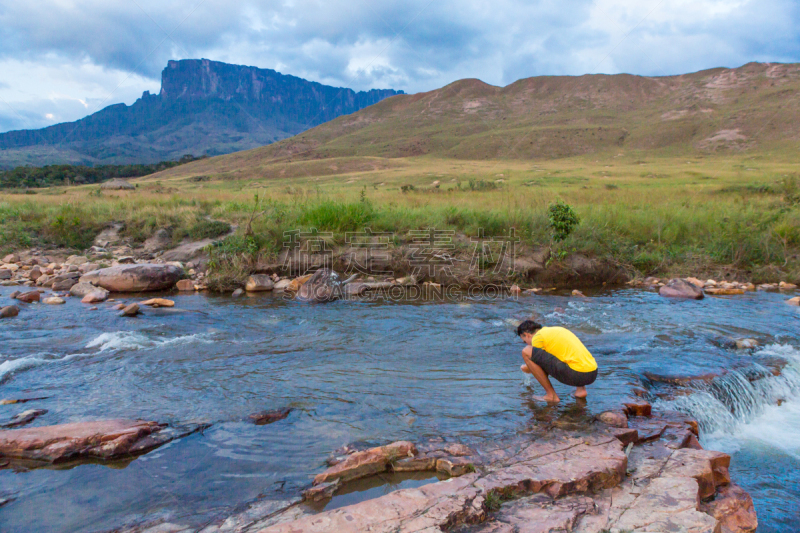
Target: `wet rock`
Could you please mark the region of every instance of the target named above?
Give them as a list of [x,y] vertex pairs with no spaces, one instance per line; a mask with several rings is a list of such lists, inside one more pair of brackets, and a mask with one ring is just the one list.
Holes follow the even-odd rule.
[[126,308],[126,305],[122,303],[120,303],[113,306],[113,309],[117,310],[121,310],[120,311]]
[[174,307],[174,301],[168,299],[160,298],[153,298],[140,302],[140,305],[144,305],[156,308],[161,307]]
[[704,290],[707,294],[720,296],[721,295],[741,295],[745,293],[745,289],[735,288],[708,288]]
[[313,274],[309,274],[293,279],[286,288],[286,291],[291,292],[295,292],[299,291],[301,287],[311,279],[312,275]]
[[795,297],[788,300],[787,299],[787,304],[795,306],[800,306],[800,297]]
[[426,455],[419,455],[421,456],[403,458],[396,461],[392,464],[392,470],[396,472],[408,472],[431,471],[437,470],[437,459],[438,458]]
[[628,428],[628,421],[626,413],[622,411],[607,411],[602,413],[597,417],[599,421],[609,426],[619,428]]
[[270,276],[263,274],[257,274],[249,276],[244,289],[248,292],[259,292],[272,291],[274,287],[274,283]]
[[585,295],[580,291],[576,289],[577,290],[573,290],[571,294],[574,297],[585,297]]
[[51,305],[59,305],[64,304],[67,302],[65,300],[59,297],[52,296],[54,297],[45,298],[43,301],[44,304]]
[[16,317],[19,313],[19,308],[14,305],[10,305],[12,306],[7,306],[0,308],[0,318],[9,318]]
[[19,413],[6,422],[0,424],[0,428],[11,428],[21,426],[29,423],[38,417],[47,413],[48,411],[44,409],[31,409]]
[[631,428],[619,428],[613,427],[610,429],[611,435],[612,434],[625,446],[632,443],[634,444],[639,442],[638,430]]
[[735,341],[735,347],[738,349],[752,349],[757,348],[759,344],[757,340],[750,338],[745,339],[739,339]]
[[104,302],[108,297],[109,292],[102,289],[98,288],[98,290],[93,291],[85,295],[81,300],[82,303],[90,304]]
[[233,298],[237,298],[243,295],[244,294],[244,290],[240,288],[237,289],[232,292],[232,296]]
[[700,509],[706,513],[712,516],[720,522],[720,533],[754,533],[757,529],[758,524],[756,512],[750,495],[736,484],[719,487],[713,501],[701,503]]
[[53,463],[83,458],[111,459],[129,454],[138,442],[153,434],[161,431],[165,427],[155,422],[124,420],[103,420],[105,421],[82,422],[21,429],[0,431],[0,455],[10,458],[44,461]]
[[295,298],[301,301],[312,302],[328,302],[342,297],[345,293],[345,286],[355,278],[355,275],[346,280],[342,280],[336,271],[327,268],[323,268],[316,271],[307,282],[302,285],[297,292]]
[[373,448],[363,451],[354,453],[341,462],[323,472],[314,478],[314,485],[340,479],[344,482],[386,471],[389,465],[394,461],[415,455],[417,450],[414,444],[406,441],[399,441],[388,445]]
[[341,484],[341,479],[335,479],[334,481],[322,483],[311,487],[303,492],[304,499],[307,501],[316,502],[327,500],[332,498],[335,492]]
[[39,302],[41,298],[40,292],[36,291],[31,291],[19,294],[15,298],[21,302],[28,303]]
[[183,270],[173,265],[142,263],[143,264],[120,265],[90,272],[80,278],[80,282],[87,282],[113,292],[137,292],[163,290],[172,288],[184,275]]
[[252,503],[243,511],[227,518],[221,524],[210,524],[197,533],[256,533],[267,527],[280,523],[292,521],[311,514],[310,510],[305,506],[298,505],[301,501],[300,497],[284,500],[263,500]]
[[652,407],[650,403],[645,401],[639,401],[635,402],[629,402],[623,404],[625,413],[629,416],[643,417],[647,417],[651,416],[652,412]]
[[664,297],[673,298],[693,299],[698,300],[704,298],[703,290],[683,279],[677,278],[672,279],[665,285],[659,289],[659,294]]
[[266,411],[249,415],[249,419],[253,421],[257,425],[266,425],[286,418],[291,413],[292,409],[290,408],[283,408],[274,410]]
[[452,457],[448,458],[442,458],[436,459],[436,471],[447,474],[452,477],[458,477],[475,471],[475,466],[471,459],[464,457]]
[[194,291],[194,282],[190,279],[184,279],[177,281],[176,286],[177,290],[184,292]]
[[291,283],[291,280],[287,279],[283,279],[275,282],[274,283],[273,291],[286,291]]
[[124,307],[120,312],[119,316],[124,317],[133,317],[139,314],[140,309],[138,304],[134,303]]
[[650,372],[644,372],[643,375],[647,380],[658,383],[664,383],[673,385],[684,386],[692,382],[709,382],[720,375],[719,373],[711,373],[691,376],[677,375],[670,375],[658,374]]

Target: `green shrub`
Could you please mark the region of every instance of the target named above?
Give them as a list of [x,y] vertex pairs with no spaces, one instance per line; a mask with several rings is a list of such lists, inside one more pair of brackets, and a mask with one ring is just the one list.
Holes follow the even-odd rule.
[[549,206],[549,218],[550,226],[553,232],[553,240],[557,242],[564,241],[572,232],[575,227],[579,225],[580,221],[579,217],[569,205],[559,200]]

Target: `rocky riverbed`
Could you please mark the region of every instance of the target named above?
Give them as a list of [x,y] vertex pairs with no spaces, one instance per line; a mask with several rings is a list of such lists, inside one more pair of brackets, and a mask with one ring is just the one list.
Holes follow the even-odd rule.
[[[207,482],[238,487],[212,512],[198,507],[194,518],[138,504],[109,522],[130,524],[119,531],[380,531],[387,530],[537,531],[545,525],[575,531],[752,531],[753,507],[746,492],[721,473],[736,450],[722,446],[728,454],[699,450],[703,428],[712,435],[721,429],[696,405],[706,394],[731,405],[731,414],[746,423],[765,409],[793,404],[792,284],[759,287],[711,280],[646,280],[648,291],[626,289],[612,294],[509,286],[506,299],[435,302],[435,311],[423,300],[400,306],[344,303],[314,306],[272,296],[276,291],[296,292],[308,278],[255,275],[242,287],[242,299],[203,295],[205,272],[183,263],[115,257],[99,264],[92,257],[7,256],[6,271],[13,271],[0,290],[0,308],[12,308],[0,351],[0,380],[8,407],[1,420],[8,428],[0,431],[0,465],[25,474],[0,492],[1,512],[14,531],[20,530],[21,512],[48,499],[31,480],[44,477],[100,491],[98,481],[85,479],[89,468],[124,467],[118,474],[92,473],[151,491],[149,463],[173,469],[182,453],[201,457],[205,445],[228,460],[277,450],[270,465],[233,469],[235,479],[278,474],[282,489],[264,489],[265,497],[254,498],[264,484],[221,481],[212,475],[232,467],[214,458]],[[578,330],[601,360],[605,372],[579,422],[571,423],[569,404],[518,432],[520,414],[540,409],[506,404],[519,388],[511,326],[531,314]],[[401,287],[441,288],[435,281],[420,285],[416,279],[356,280],[347,293],[360,296]],[[399,475],[398,491],[359,498],[358,483]],[[195,498],[204,491],[200,473],[187,471],[181,490]],[[654,414],[618,397],[630,393],[656,403]],[[314,469],[334,447],[354,442],[331,457],[330,471]],[[291,450],[313,443],[298,467]],[[757,387],[734,400],[723,396],[737,387]],[[264,448],[263,438],[278,439],[285,431],[287,441]],[[508,353],[509,361],[486,360],[486,353]],[[700,414],[697,425],[671,408]],[[109,311],[102,320],[92,319],[92,309]],[[337,424],[367,426],[369,431],[345,429]],[[373,359],[377,353],[393,353],[386,362]],[[774,518],[767,519],[767,531],[778,531]],[[113,497],[104,501],[105,510],[114,508]]]

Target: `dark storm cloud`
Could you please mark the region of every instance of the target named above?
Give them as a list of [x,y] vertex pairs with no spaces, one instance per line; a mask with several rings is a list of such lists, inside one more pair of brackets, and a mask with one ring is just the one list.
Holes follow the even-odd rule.
[[351,0],[289,0],[273,2],[212,0],[132,0],[127,2],[103,0],[39,0],[35,2],[3,2],[0,8],[0,74],[0,128],[40,126],[59,120],[73,120],[99,106],[121,101],[129,103],[144,89],[158,91],[160,73],[169,59],[204,58],[269,68],[321,82],[358,89],[387,86],[412,92],[434,89],[461,78],[474,77],[501,86],[524,77],[546,74],[579,74],[594,72],[666,75],[719,66],[737,66],[749,61],[798,61],[800,54],[800,6],[793,0],[511,0],[408,0],[400,3]]

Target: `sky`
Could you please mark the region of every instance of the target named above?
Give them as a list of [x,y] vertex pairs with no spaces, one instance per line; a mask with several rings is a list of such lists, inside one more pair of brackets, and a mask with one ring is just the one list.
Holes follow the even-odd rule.
[[522,78],[540,75],[580,75],[588,73],[627,73],[656,76],[686,73],[719,66],[734,67],[750,62],[800,62],[800,2],[793,0],[405,0],[393,2],[357,0],[288,0],[284,1],[224,0],[0,0],[0,132],[41,127],[78,119],[115,103],[132,104],[144,91],[159,92],[161,71],[170,59],[202,58],[272,69],[322,83],[356,89],[395,88],[411,93],[432,90],[462,78],[476,78],[501,87]]

